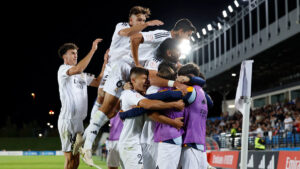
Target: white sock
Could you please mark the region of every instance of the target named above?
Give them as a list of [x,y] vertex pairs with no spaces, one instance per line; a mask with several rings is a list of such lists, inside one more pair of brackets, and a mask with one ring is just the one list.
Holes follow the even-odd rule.
[[90,123],[86,131],[86,139],[84,145],[84,149],[92,149],[92,146],[95,139],[101,127],[109,120],[108,118],[102,111],[98,110],[92,115]]
[[100,105],[96,100],[91,111],[90,121],[89,125],[85,130],[83,136],[83,140],[87,139],[86,138],[87,132],[89,127],[91,126],[92,122],[92,118],[97,110],[101,107],[101,103]]

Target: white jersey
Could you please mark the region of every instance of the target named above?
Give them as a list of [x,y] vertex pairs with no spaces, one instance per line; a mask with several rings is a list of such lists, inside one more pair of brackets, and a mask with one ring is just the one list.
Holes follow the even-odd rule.
[[[129,118],[125,119],[123,123],[123,127],[119,140],[119,145],[125,147],[132,147],[137,144],[140,144],[140,138],[144,121],[144,120],[143,116],[137,116],[139,117]],[[140,100],[144,99],[146,98],[139,93],[133,90],[124,90],[122,93],[120,98],[121,102],[121,110],[126,111],[131,109],[135,106],[137,106]]]
[[88,101],[87,92],[87,86],[91,83],[94,78],[94,76],[90,76],[85,73],[74,75],[68,76],[67,71],[73,66],[64,64],[62,65],[61,65],[58,71],[58,79],[59,89],[61,104],[61,108],[59,117],[63,119],[79,119],[84,120],[87,115],[87,106]]
[[130,54],[130,37],[124,36],[119,35],[120,30],[128,28],[130,28],[130,26],[127,22],[123,22],[117,24],[113,35],[110,47],[108,65],[113,66],[118,60],[122,59],[122,57],[131,55]]
[[[150,119],[147,114],[144,114],[144,118],[145,120],[141,136],[141,143],[152,144],[154,143],[154,134],[155,126],[155,122]],[[147,90],[146,94],[152,94],[157,93],[160,87],[154,86],[150,86]]]
[[162,30],[154,30],[156,31],[142,32],[141,33],[142,35],[144,40],[143,44],[140,45],[139,50],[139,60],[149,60],[153,58],[156,54],[156,51],[159,46],[164,40],[168,38],[172,38],[171,33],[170,31]]

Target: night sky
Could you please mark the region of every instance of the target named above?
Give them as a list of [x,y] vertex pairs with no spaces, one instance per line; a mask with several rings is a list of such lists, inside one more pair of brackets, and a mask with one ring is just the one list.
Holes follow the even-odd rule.
[[[89,65],[85,71],[97,75],[99,74],[103,61],[103,57],[105,50],[109,47],[115,26],[119,22],[126,22],[128,19],[128,13],[131,7],[135,5],[139,5],[151,8],[152,15],[150,19],[158,19],[163,21],[166,25],[159,27],[152,27],[146,30],[161,29],[165,29],[170,30],[176,21],[181,18],[186,18],[190,19],[199,31],[205,26],[213,21],[217,21],[217,16],[221,17],[221,13],[230,3],[233,7],[233,0],[202,0],[194,1],[182,0],[178,1],[140,0],[135,0],[127,1],[88,1],[82,2],[70,1],[66,1],[58,3],[51,1],[29,2],[10,2],[10,4],[2,5],[2,8],[7,8],[6,12],[2,16],[2,43],[3,58],[2,65],[2,83],[5,83],[2,95],[4,102],[2,100],[2,109],[0,121],[0,127],[6,124],[8,118],[21,129],[23,123],[29,123],[36,120],[39,125],[44,125],[49,121],[56,125],[57,120],[60,108],[60,104],[57,77],[57,73],[59,66],[64,62],[57,56],[57,51],[60,45],[67,42],[73,42],[79,46],[79,61],[87,54],[91,47],[93,40],[97,38],[104,38],[103,42],[99,45],[98,49]],[[88,88],[89,94],[89,113],[96,96],[97,88]],[[55,114],[52,118],[49,115],[49,110],[53,110]],[[37,97],[33,100],[31,93],[35,93]],[[88,122],[89,115],[85,122]]]

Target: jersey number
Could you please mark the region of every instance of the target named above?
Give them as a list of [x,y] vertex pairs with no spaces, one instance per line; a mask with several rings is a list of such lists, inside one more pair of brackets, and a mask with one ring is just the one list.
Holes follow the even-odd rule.
[[139,159],[138,164],[143,164],[142,161],[142,156],[143,155],[139,154],[137,156]]

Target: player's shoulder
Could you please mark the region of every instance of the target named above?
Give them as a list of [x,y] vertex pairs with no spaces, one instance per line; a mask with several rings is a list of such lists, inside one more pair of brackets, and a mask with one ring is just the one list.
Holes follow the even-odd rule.
[[119,22],[119,24],[118,22],[116,26],[120,26],[127,27],[129,26],[129,23],[127,22]]
[[59,72],[63,71],[67,69],[67,70],[71,68],[72,66],[71,65],[63,64],[61,65],[60,66],[58,70],[58,72]]

